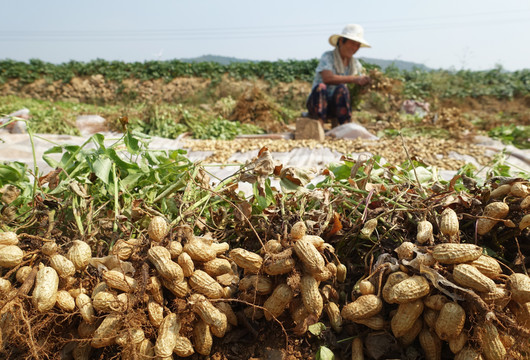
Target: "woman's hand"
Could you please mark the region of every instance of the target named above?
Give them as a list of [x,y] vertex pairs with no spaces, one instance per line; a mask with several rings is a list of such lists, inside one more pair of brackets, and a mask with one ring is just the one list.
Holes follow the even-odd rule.
[[354,78],[353,83],[361,86],[365,86],[370,84],[371,82],[371,78],[368,76],[354,76]]
[[369,85],[371,82],[371,78],[368,76],[362,75],[364,76],[350,75],[335,75],[332,71],[328,70],[323,70],[321,73],[322,78],[324,83],[330,85],[334,85],[350,83],[357,84],[361,86]]

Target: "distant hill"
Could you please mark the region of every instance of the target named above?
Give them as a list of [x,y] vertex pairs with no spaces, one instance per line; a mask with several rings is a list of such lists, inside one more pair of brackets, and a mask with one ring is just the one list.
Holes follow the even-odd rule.
[[370,64],[374,64],[380,66],[383,70],[387,67],[392,65],[396,66],[399,70],[409,70],[418,69],[424,71],[428,71],[433,70],[422,64],[407,61],[399,60],[385,60],[369,58],[361,57],[358,59],[360,59]]
[[195,63],[200,62],[214,62],[218,63],[222,65],[227,65],[231,63],[252,62],[260,62],[258,61],[245,59],[241,59],[233,57],[220,56],[214,55],[203,55],[203,56],[192,58],[183,58],[179,60],[186,62],[191,62]]
[[[370,64],[374,64],[380,66],[383,70],[387,67],[392,65],[396,66],[399,70],[411,70],[415,68],[420,70],[427,71],[431,70],[431,69],[422,64],[407,61],[399,60],[386,60],[360,57],[360,59]],[[220,56],[214,55],[203,55],[203,56],[192,58],[183,58],[179,60],[186,62],[214,62],[218,63],[222,65],[227,65],[231,63],[252,62],[260,62],[255,60],[241,59],[233,57]]]

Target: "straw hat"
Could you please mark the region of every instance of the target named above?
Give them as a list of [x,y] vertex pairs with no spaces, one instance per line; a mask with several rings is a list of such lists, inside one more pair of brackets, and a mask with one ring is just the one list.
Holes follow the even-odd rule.
[[330,36],[329,42],[332,46],[336,46],[339,38],[342,37],[361,43],[361,47],[366,47],[370,48],[371,46],[364,38],[364,31],[362,26],[357,24],[349,24],[343,29],[341,34],[335,34]]

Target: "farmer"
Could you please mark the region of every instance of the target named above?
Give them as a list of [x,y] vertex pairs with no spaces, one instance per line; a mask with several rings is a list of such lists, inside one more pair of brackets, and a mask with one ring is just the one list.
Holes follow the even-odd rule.
[[350,93],[347,84],[357,84],[363,88],[371,82],[370,76],[362,75],[363,69],[359,61],[353,57],[360,47],[371,47],[369,43],[364,39],[362,26],[357,24],[349,24],[343,30],[341,34],[330,35],[329,42],[336,49],[324,52],[316,69],[311,93],[308,98],[306,104],[309,113],[309,117],[319,119],[322,124],[329,118],[336,118],[339,125],[351,122],[351,104]]

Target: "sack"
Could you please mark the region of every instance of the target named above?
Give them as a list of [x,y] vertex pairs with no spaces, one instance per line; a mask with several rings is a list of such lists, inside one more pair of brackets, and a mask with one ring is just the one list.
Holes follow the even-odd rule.
[[326,132],[326,135],[339,139],[356,139],[358,138],[370,140],[378,140],[379,138],[371,133],[365,128],[361,125],[356,123],[345,123],[347,124],[340,125]]

